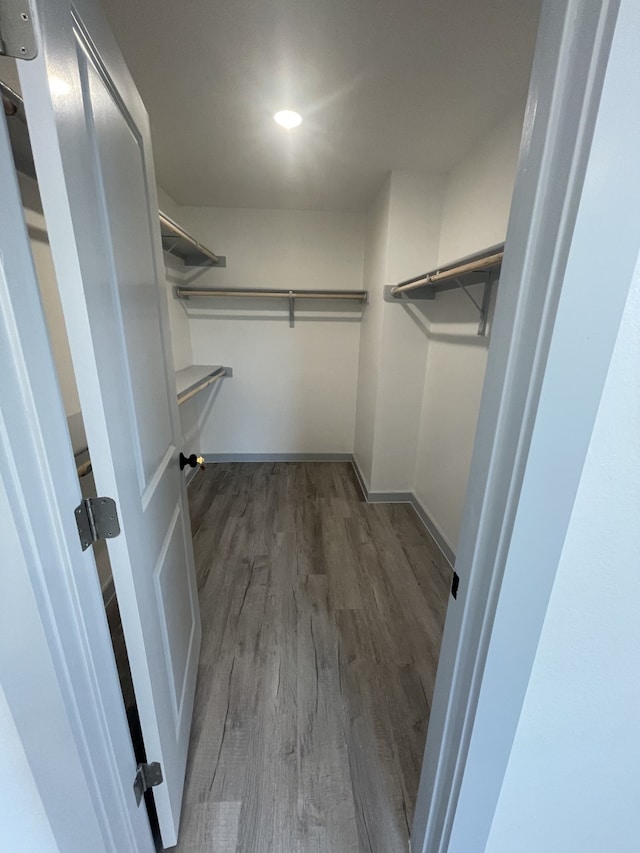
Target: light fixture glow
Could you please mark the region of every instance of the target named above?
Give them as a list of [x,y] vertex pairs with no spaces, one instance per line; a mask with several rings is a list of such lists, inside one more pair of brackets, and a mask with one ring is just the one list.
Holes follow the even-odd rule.
[[300,114],[294,111],[288,110],[278,111],[274,116],[274,120],[280,125],[285,128],[290,129],[294,128],[300,125],[302,121],[302,118]]
[[56,77],[49,77],[49,84],[50,90],[53,95],[59,95],[63,96],[67,94],[71,91],[70,85],[65,81],[60,78]]

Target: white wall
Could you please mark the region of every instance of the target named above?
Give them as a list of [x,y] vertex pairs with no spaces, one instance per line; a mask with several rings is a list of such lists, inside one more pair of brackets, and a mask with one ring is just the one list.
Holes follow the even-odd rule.
[[[189,321],[187,314],[181,303],[173,298],[173,291],[176,286],[184,283],[185,277],[185,270],[182,262],[165,251],[163,254],[168,294],[170,328],[175,369],[179,370],[193,364],[193,359]],[[179,222],[180,216],[180,209],[176,202],[161,188],[157,187],[159,208],[170,217]]]
[[489,853],[506,853],[516,848],[523,853],[589,853],[604,850],[628,853],[639,850],[640,828],[640,742],[636,731],[640,717],[640,574],[638,570],[640,550],[640,395],[638,391],[638,366],[640,362],[640,269],[637,270],[605,386],[540,639],[520,719],[487,846]]
[[[429,326],[429,350],[422,401],[422,409],[415,469],[414,488],[416,496],[450,548],[456,552],[490,339],[490,328],[486,337],[477,336],[478,312],[462,292],[441,293],[432,303],[422,303]],[[505,240],[524,112],[519,108],[512,111],[446,178],[437,264],[443,264]],[[482,287],[475,287],[472,291],[478,301],[482,296]]]
[[[204,408],[201,449],[203,453],[351,453],[353,449],[361,307],[347,303],[335,312],[324,305],[297,302],[295,328],[289,328],[287,303],[270,300],[197,301],[188,304],[194,363],[232,366],[234,378],[217,383],[212,392],[199,395],[199,405]],[[260,287],[307,289],[361,289],[364,245],[364,217],[360,214],[182,207],[179,212],[180,222],[199,240],[227,258],[227,269],[188,271],[185,278],[195,286]]]
[[361,341],[355,457],[368,490],[375,492],[408,492],[413,490],[414,472],[428,343],[426,322],[420,303],[404,306],[383,302],[383,287],[423,271],[436,262],[441,212],[443,181],[441,177],[396,170],[389,176],[371,208],[368,219],[368,236],[365,255],[365,285],[371,294],[361,333]]
[[[15,518],[4,478],[0,477],[0,660],[0,849],[17,853],[57,853],[58,849],[102,851],[100,819],[94,808],[85,773],[76,745],[67,707],[58,680],[28,569],[28,558],[34,559],[21,538],[22,531]],[[76,838],[75,844],[68,844],[70,837]]]
[[383,314],[384,303],[381,295],[387,278],[387,246],[388,242],[391,177],[389,173],[367,213],[364,258],[363,285],[369,292],[369,299],[361,321],[357,389],[357,403],[354,442],[354,457],[367,487],[371,488],[373,468],[374,439],[381,352]]
[[[447,292],[432,300],[395,305],[382,302],[383,287],[502,241],[505,237],[521,134],[523,110],[518,106],[445,178],[402,172],[391,173],[368,211],[364,277],[371,299],[362,323],[358,381],[358,400],[354,454],[368,489],[374,492],[413,492],[450,549],[456,551],[490,337],[477,336],[479,314],[462,292]],[[482,287],[472,289],[477,300],[481,299]]]
[[0,741],[2,748],[0,763],[0,823],[3,846],[15,853],[30,853],[34,851],[41,853],[58,853],[59,848],[55,841],[53,834],[18,732],[3,690],[0,684]]
[[512,109],[499,124],[460,161],[448,175],[444,199],[438,259],[438,264],[443,264],[497,243],[504,241],[515,177],[524,113],[524,103]]
[[[396,304],[383,303],[382,355],[378,397],[379,414],[376,423],[375,460],[371,488],[376,491],[414,491],[415,465],[425,372],[428,361],[428,324],[423,303],[418,302],[399,309]],[[394,284],[432,267],[435,262],[439,235],[444,181],[442,177],[395,170],[391,177],[387,271],[387,284]]]

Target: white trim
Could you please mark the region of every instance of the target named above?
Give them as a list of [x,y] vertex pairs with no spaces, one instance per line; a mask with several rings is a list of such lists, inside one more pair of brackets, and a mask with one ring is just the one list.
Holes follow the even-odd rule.
[[442,533],[439,527],[416,496],[413,494],[411,502],[416,513],[434,541],[453,570],[456,562],[456,557],[455,552]]
[[[552,367],[559,373],[570,359],[564,351],[551,362],[559,300],[566,297],[565,269],[570,251],[617,10],[618,0],[570,0],[562,4],[547,2],[543,8],[506,247],[456,566],[461,579],[458,600],[449,606],[439,664],[412,835],[414,850],[429,853],[448,852],[454,821],[470,823],[470,811],[456,812],[467,760],[497,603],[519,510],[523,508],[525,477],[544,387]],[[588,273],[597,288],[607,279],[607,298],[596,301],[586,288],[574,303],[573,342],[584,348],[584,329],[577,318],[585,304],[597,310],[598,335],[591,336],[589,356],[573,371],[582,381],[565,386],[571,389],[571,401],[561,411],[575,407],[573,420],[567,417],[551,441],[570,442],[564,471],[551,474],[554,515],[544,514],[544,536],[530,537],[554,572],[562,539],[623,305],[605,269]],[[524,655],[516,672],[501,680],[500,702],[493,700],[501,714],[501,726],[492,743],[482,782],[474,790],[476,805],[472,847],[454,849],[483,850],[493,814],[528,677]],[[544,615],[549,578],[543,578],[528,618],[519,627],[518,641],[528,648],[534,646]],[[571,329],[564,329],[565,342],[572,339]],[[572,435],[564,432],[566,421],[571,421]],[[528,515],[528,530],[538,529]]]
[[353,454],[347,453],[317,452],[293,452],[291,453],[210,453],[204,454],[205,463],[252,462],[350,462]]
[[364,477],[355,456],[351,456],[351,463],[360,489],[365,500],[369,503],[410,503],[419,519],[453,570],[455,563],[455,553],[441,532],[439,527],[413,492],[372,492],[367,489]]
[[351,461],[354,472],[362,493],[366,501],[369,492],[369,488],[363,473],[360,465],[354,453],[351,460]]

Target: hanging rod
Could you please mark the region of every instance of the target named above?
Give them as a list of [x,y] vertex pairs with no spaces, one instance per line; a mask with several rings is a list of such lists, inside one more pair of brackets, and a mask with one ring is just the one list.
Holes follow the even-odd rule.
[[504,244],[500,244],[489,249],[425,274],[402,282],[391,288],[391,295],[395,296],[413,290],[450,279],[454,279],[469,273],[483,271],[501,265],[504,252]]
[[[433,299],[437,293],[459,288],[474,305],[480,314],[478,335],[483,336],[486,332],[487,320],[493,285],[497,282],[504,252],[504,242],[465,257],[432,271],[384,288],[384,299],[388,302],[397,302],[416,299]],[[484,284],[482,303],[478,303],[467,287],[477,284]]]
[[177,298],[186,299],[203,296],[228,297],[282,298],[339,299],[355,300],[365,302],[367,301],[367,291],[321,290],[304,290],[225,288],[207,288],[191,289],[176,287]]
[[162,211],[159,211],[162,241],[164,250],[182,259],[187,266],[207,266],[226,267],[226,258],[215,253],[200,243],[182,227]]
[[177,287],[174,292],[178,298],[185,300],[196,297],[277,298],[289,300],[289,325],[293,328],[295,321],[295,299],[351,300],[366,303],[368,296],[367,291],[323,290],[297,290],[246,288],[208,288],[192,289]]

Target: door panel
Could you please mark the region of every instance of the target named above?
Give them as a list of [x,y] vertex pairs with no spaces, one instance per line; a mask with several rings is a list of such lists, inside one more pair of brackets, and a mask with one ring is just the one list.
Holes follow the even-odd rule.
[[[105,224],[110,236],[113,267],[111,281],[115,289],[124,346],[132,378],[125,398],[133,416],[132,432],[142,493],[148,488],[164,459],[173,437],[164,364],[161,319],[151,236],[143,234],[140,244],[133,243],[130,236],[144,230],[150,206],[144,171],[144,159],[140,134],[121,104],[116,102],[106,83],[81,52],[79,60],[83,83],[83,99],[98,158],[97,168],[103,191]],[[138,436],[146,437],[140,446]]]
[[[0,114],[0,347],[2,358],[0,377],[0,479],[9,504],[2,516],[3,527],[0,543],[0,681],[41,798],[57,849],[77,853],[117,851],[121,853],[152,853],[155,849],[148,820],[130,795],[136,766],[94,555],[79,548],[73,509],[81,500],[81,492],[18,189],[4,115]],[[25,826],[25,814],[21,819],[23,832],[11,842],[2,823],[0,850],[43,850],[31,836],[31,826]],[[31,804],[27,821],[37,820],[37,810]]]
[[98,492],[113,497],[118,504],[122,533],[108,544],[148,761],[161,761],[165,782],[153,789],[164,846],[173,846],[177,839],[200,641],[200,626],[186,493],[178,464],[179,424],[170,338],[148,118],[96,0],[38,0],[37,5],[41,49],[37,59],[19,69],[41,193]]
[[[157,607],[161,622],[163,644],[167,663],[169,681],[171,686],[171,696],[176,730],[180,729],[180,722],[189,685],[187,681],[197,618],[194,611],[195,589],[191,583],[187,584],[183,582],[183,566],[185,562],[184,543],[186,539],[184,516],[178,503],[175,509],[154,575]],[[192,630],[188,634],[184,629],[184,625],[192,625]]]

